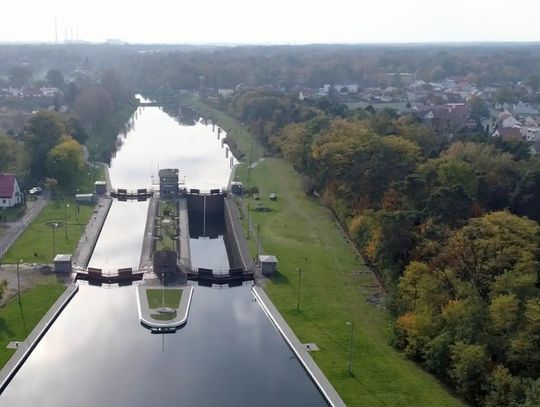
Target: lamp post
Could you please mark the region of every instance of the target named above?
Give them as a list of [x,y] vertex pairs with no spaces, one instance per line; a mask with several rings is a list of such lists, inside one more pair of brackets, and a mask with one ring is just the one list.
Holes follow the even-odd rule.
[[70,205],[68,202],[65,206],[65,216],[64,221],[65,237],[66,241],[68,239],[67,232],[67,211],[70,206]]
[[301,280],[302,270],[301,268],[297,268],[298,274],[298,281],[297,300],[297,311],[301,310],[300,309],[301,288]]
[[20,278],[19,267],[19,263],[21,263],[24,261],[22,260],[17,259],[16,262],[17,281],[18,294],[18,298],[19,304],[21,303],[20,288]]
[[58,225],[58,223],[54,222],[53,224],[52,222],[53,242],[53,259],[55,256],[55,251],[56,253],[55,244],[55,230]]
[[351,377],[352,375],[352,360],[353,340],[353,323],[348,321],[346,323],[349,327],[349,344],[348,363],[348,373]]

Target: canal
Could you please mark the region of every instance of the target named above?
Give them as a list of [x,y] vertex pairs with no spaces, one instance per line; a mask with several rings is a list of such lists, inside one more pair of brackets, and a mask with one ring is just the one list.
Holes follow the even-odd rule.
[[[64,310],[0,396],[0,405],[11,406],[172,406],[322,406],[326,404],[312,382],[252,295],[250,285],[228,288],[195,287],[187,324],[174,334],[162,335],[152,334],[139,324],[134,286],[111,288],[84,286]],[[111,163],[110,176],[114,187],[132,189],[152,186],[152,176],[157,176],[158,168],[179,168],[181,177],[185,176],[186,186],[207,190],[226,186],[230,172],[230,161],[217,137],[217,129],[200,121],[193,126],[184,126],[156,107],[139,108],[129,132],[121,137],[122,145]],[[123,267],[138,267],[148,203],[115,201],[112,207],[89,265],[106,270]],[[221,235],[209,237],[204,233],[191,240],[192,260],[197,267],[225,269],[229,266]]]

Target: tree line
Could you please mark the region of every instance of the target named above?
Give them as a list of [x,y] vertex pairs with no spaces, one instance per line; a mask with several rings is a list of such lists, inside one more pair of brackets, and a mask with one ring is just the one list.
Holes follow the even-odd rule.
[[234,97],[220,106],[245,123],[270,153],[284,157],[303,175],[306,193],[317,192],[344,225],[369,266],[376,272],[386,288],[386,304],[394,318],[392,342],[395,346],[453,388],[464,399],[475,406],[532,406],[540,403],[540,302],[539,297],[540,249],[540,159],[529,155],[520,143],[503,143],[480,133],[458,138],[437,134],[416,119],[387,110],[345,110],[342,105],[328,100],[304,101],[269,91],[251,90]]

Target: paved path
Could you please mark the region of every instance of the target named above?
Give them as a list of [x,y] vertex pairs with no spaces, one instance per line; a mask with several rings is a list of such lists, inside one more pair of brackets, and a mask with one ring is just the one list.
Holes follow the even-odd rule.
[[149,204],[147,212],[146,224],[143,239],[140,261],[138,270],[145,273],[144,279],[156,277],[153,271],[153,263],[152,259],[153,251],[153,246],[154,224],[159,202],[157,198],[154,197],[149,199]]
[[79,287],[75,285],[70,285],[49,310],[30,333],[27,338],[22,338],[17,344],[17,349],[15,353],[0,371],[0,394],[30,354],[37,344],[60,313],[77,292]]
[[76,266],[86,268],[88,264],[104,224],[112,203],[112,198],[104,197],[100,197],[91,218],[88,223],[75,251],[72,258],[72,263],[74,267]]
[[43,193],[26,212],[18,221],[5,223],[9,228],[5,229],[0,237],[0,258],[1,258],[32,221],[41,211],[43,209],[50,199],[50,191],[43,191]]

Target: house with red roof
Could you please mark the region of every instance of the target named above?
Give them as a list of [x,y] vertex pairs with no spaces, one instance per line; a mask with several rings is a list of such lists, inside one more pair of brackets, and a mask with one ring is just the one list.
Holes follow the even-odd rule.
[[0,208],[10,208],[22,203],[22,195],[17,181],[15,175],[10,174],[6,174],[0,173]]

